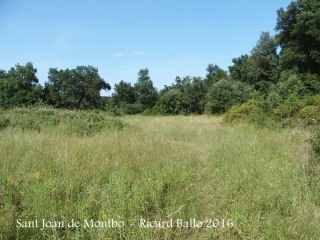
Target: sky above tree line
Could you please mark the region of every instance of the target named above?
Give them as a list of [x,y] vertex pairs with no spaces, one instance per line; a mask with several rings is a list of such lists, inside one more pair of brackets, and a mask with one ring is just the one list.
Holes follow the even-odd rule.
[[112,86],[122,80],[133,83],[137,81],[139,69],[148,68],[155,87],[161,89],[165,85],[171,85],[174,81],[176,76],[205,76],[207,64],[216,64],[226,70],[231,64],[232,58],[245,54],[249,54],[259,38],[261,31],[269,31],[273,36],[277,17],[276,10],[289,4],[291,0],[229,0],[225,1],[211,0],[160,0],[156,1],[146,0],[89,0],[48,1],[38,0],[0,0],[0,69],[7,70],[18,63],[23,65],[30,60],[38,70],[37,75],[42,85],[47,80],[48,70],[55,67],[59,69],[74,68],[79,65],[91,65],[98,68],[100,76]]

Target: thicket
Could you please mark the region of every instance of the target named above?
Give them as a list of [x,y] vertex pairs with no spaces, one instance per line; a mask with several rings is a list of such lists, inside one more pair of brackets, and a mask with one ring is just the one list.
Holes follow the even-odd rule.
[[5,111],[0,114],[0,129],[14,130],[17,129],[23,131],[35,131],[39,132],[44,131],[57,132],[69,135],[90,136],[103,130],[121,130],[127,126],[127,125],[120,120],[115,118],[106,116],[105,112],[97,111],[67,110],[60,110],[50,107],[32,107],[27,108],[17,108]]

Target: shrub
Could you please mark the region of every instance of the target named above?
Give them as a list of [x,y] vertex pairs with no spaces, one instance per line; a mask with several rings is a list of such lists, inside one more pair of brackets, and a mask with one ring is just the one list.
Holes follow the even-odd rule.
[[213,84],[208,93],[207,96],[206,112],[217,113],[224,113],[233,106],[237,104],[245,102],[249,98],[249,93],[253,90],[249,86],[241,82],[228,80],[223,79]]
[[8,127],[9,123],[9,119],[5,116],[0,116],[0,130],[4,129],[4,128]]
[[254,100],[249,100],[249,101],[240,105],[233,106],[229,111],[225,114],[224,119],[226,122],[232,122],[236,120],[249,120],[249,117],[253,115],[262,114],[263,112],[259,102],[258,102]]
[[153,108],[148,108],[143,111],[143,115],[148,116],[164,115],[166,115],[162,105],[158,104],[152,107]]
[[312,95],[314,96],[309,96],[304,98],[303,101],[305,105],[309,105],[320,106],[320,95]]
[[125,127],[124,123],[118,119],[106,118],[103,113],[95,112],[76,111],[72,118],[67,119],[61,127],[63,132],[69,135],[91,136],[99,132],[104,129],[121,130]]
[[163,94],[160,98],[158,102],[159,107],[157,108],[162,111],[163,114],[174,115],[180,114],[187,111],[184,109],[186,104],[184,103],[185,101],[184,96],[181,90],[179,89],[171,89]]
[[320,76],[317,74],[312,74],[308,73],[306,74],[301,74],[301,78],[304,83],[304,87],[303,92],[304,95],[310,95],[319,94],[320,92]]
[[65,110],[59,110],[51,108],[16,108],[18,109],[13,109],[7,112],[7,120],[3,120],[0,117],[0,126],[6,126],[22,130],[51,131],[58,131],[68,135],[73,134],[83,136],[87,136],[95,134],[104,129],[110,129],[119,130],[123,129],[126,125],[118,119],[107,118],[105,112],[93,111]]
[[279,94],[275,91],[271,91],[270,94],[269,94],[264,102],[265,108],[268,111],[270,111],[275,108],[279,106],[283,101],[283,99],[280,94]]
[[121,121],[117,119],[107,119],[106,121],[107,125],[105,126],[109,129],[116,130],[121,130],[125,128],[126,126],[127,128],[127,124],[126,124]]
[[283,103],[278,106],[280,107],[275,108],[272,113],[273,117],[277,120],[282,120],[282,119],[294,117],[299,111],[299,110],[305,106],[305,103],[295,95],[291,95],[288,99],[286,99]]
[[292,95],[276,108],[272,112],[272,118],[277,121],[285,121],[293,123],[301,123],[302,119],[302,124],[307,125],[314,125],[320,123],[320,96],[318,95],[313,96],[309,96],[303,99],[299,99],[296,95]]
[[279,83],[274,87],[274,91],[275,91],[284,99],[286,99],[293,95],[300,97],[304,96],[303,91],[305,87],[303,82],[299,76],[297,74],[289,72],[283,72],[280,79]]
[[144,111],[144,107],[143,105],[138,103],[133,103],[135,104],[124,104],[123,106],[123,110],[125,114],[129,114],[131,115],[141,113]]
[[311,106],[306,106],[299,111],[298,116],[302,119],[304,124],[309,125],[315,125],[320,123],[320,104],[319,106],[309,105]]

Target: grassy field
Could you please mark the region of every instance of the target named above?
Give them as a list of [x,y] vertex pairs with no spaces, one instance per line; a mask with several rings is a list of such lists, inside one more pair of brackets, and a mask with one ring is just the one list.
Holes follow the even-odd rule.
[[[308,138],[310,134],[306,131],[298,128],[277,130],[259,129],[246,124],[224,125],[219,117],[199,116],[156,117],[138,116],[118,117],[125,127],[120,129],[107,128],[90,135],[65,134],[63,131],[7,128],[0,130],[0,239],[263,239],[320,239],[320,217],[319,178],[308,173],[310,163]],[[139,221],[152,224],[168,224],[169,227],[148,227]],[[202,227],[192,225],[194,220],[202,223]],[[42,230],[42,219],[48,224]]]

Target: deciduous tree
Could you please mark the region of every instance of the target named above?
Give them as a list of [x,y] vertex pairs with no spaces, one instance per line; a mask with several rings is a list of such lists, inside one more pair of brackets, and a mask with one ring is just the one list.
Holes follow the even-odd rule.
[[41,101],[42,88],[36,76],[37,70],[38,69],[34,68],[32,63],[28,62],[24,67],[18,64],[7,72],[3,70],[0,71],[0,107],[7,108],[19,106],[28,106],[36,103]]
[[102,108],[103,102],[99,92],[102,90],[109,90],[111,89],[110,85],[101,78],[98,73],[98,69],[91,66],[79,66],[75,69],[58,70],[54,68],[49,69],[49,74],[48,79],[49,81],[45,83],[45,96],[48,103],[53,105],[57,107],[75,109],[85,109]]
[[299,73],[313,73],[320,74],[320,10],[320,0],[298,0],[290,3],[286,10],[280,8],[277,12],[278,16],[276,28],[278,32],[276,36],[281,48],[280,57],[280,63],[283,70],[289,70],[293,69]]

